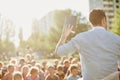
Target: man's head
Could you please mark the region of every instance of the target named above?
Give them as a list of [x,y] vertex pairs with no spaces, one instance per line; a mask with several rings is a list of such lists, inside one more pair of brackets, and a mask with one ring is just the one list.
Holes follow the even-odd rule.
[[91,10],[91,11],[89,15],[89,20],[94,28],[96,26],[101,26],[105,28],[106,29],[107,29],[107,25],[105,12],[103,10],[99,9],[95,9]]

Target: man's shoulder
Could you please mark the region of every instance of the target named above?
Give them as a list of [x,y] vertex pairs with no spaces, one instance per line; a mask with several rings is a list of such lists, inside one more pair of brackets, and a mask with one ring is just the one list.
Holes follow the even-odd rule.
[[120,42],[120,36],[118,36],[118,35],[113,33],[109,31],[107,31],[109,35],[115,39],[116,40]]
[[74,38],[76,39],[84,37],[88,35],[89,33],[90,35],[90,31],[86,31],[84,32],[78,33]]

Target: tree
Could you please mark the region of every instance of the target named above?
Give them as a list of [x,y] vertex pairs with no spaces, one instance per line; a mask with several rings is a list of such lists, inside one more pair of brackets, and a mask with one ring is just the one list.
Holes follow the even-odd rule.
[[71,34],[68,38],[67,41],[71,39],[72,37],[81,32],[85,31],[89,29],[87,23],[87,19],[86,21],[85,17],[82,16],[80,12],[73,11],[69,9],[65,10],[59,10],[53,11],[54,15],[54,20],[55,24],[52,25],[49,32],[48,39],[49,43],[47,44],[51,47],[49,48],[51,52],[54,50],[57,43],[60,38],[60,34],[61,35],[64,23],[65,17],[69,15],[74,15],[71,13],[75,12],[74,13],[77,17],[77,26],[76,33],[75,34]]
[[[46,47],[43,46],[47,45],[45,43],[46,39],[45,34],[44,35],[42,31],[40,30],[42,29],[40,24],[39,26],[40,22],[40,21],[36,19],[34,21],[33,19],[32,29],[32,33],[28,40],[27,41],[27,45],[31,47],[33,50],[38,51],[46,52],[46,50],[47,52]],[[45,27],[44,25],[43,27]]]
[[112,23],[112,27],[111,32],[112,32],[120,36],[120,10],[118,10],[115,12],[115,16]]
[[0,18],[1,22],[0,23],[0,29],[1,27],[0,32],[0,51],[1,53],[6,52],[6,53],[13,52],[15,51],[15,47],[13,41],[12,43],[13,36],[14,38],[15,30],[14,31],[15,27],[13,24],[12,20],[3,18]]
[[13,37],[14,37],[15,32],[15,28],[12,21],[9,19],[5,19],[4,24],[4,33],[6,41],[8,41]]
[[[86,21],[85,17],[82,16],[80,12],[73,11],[69,9],[65,9],[67,10],[57,10],[50,12],[45,16],[43,17],[39,20],[35,19],[33,22],[32,27],[32,33],[31,35],[25,43],[27,44],[25,45],[27,45],[36,51],[39,51],[49,56],[48,54],[49,54],[54,51],[56,45],[61,35],[64,23],[65,17],[69,15],[76,15],[77,17],[77,27],[76,32],[75,34],[71,34],[68,38],[69,41],[73,36],[74,36],[80,32],[81,32],[85,31],[89,29],[87,23],[87,19]],[[41,31],[44,30],[46,31]],[[45,33],[46,32],[48,33]]]
[[21,43],[23,40],[23,31],[21,27],[19,30],[19,39]]

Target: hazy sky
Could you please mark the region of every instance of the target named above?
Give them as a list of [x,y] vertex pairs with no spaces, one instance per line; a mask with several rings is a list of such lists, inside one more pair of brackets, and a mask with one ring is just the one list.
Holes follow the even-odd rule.
[[[64,9],[69,8],[77,11],[82,12],[82,13],[86,18],[87,16],[89,11],[89,7],[88,0],[0,0],[0,12],[3,18],[8,18],[12,20],[13,20],[14,26],[15,24],[17,31],[21,26],[23,29],[24,39],[28,39],[26,38],[30,35],[32,20],[36,18],[39,19],[43,16],[47,14],[50,11],[52,11],[56,9]],[[19,42],[18,41],[15,37],[15,43]]]

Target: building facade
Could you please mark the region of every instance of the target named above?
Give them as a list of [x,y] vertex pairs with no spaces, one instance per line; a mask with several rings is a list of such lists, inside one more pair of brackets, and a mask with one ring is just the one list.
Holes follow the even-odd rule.
[[120,0],[89,0],[89,5],[90,9],[89,10],[93,9],[94,8],[100,8],[104,10],[106,14],[107,18],[107,22],[108,20],[107,24],[109,29],[111,28],[112,19],[113,19],[115,15],[115,11],[119,9],[120,11]]

